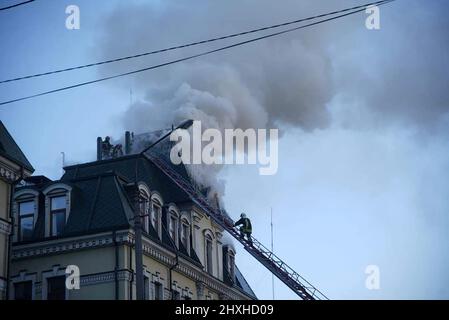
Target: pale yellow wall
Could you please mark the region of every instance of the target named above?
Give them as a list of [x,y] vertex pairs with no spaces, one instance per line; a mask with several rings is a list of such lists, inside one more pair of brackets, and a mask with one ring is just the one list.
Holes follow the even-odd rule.
[[5,182],[6,181],[0,180],[0,218],[5,220],[9,220],[8,207],[9,199],[9,195],[10,185]]
[[0,233],[0,276],[6,278],[7,270],[7,257],[6,259],[7,250],[8,250],[7,246],[8,240],[7,242],[8,237],[6,234],[2,233]]

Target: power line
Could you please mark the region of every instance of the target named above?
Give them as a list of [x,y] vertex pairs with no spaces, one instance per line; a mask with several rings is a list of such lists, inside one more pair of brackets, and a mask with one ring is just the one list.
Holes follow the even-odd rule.
[[[297,30],[302,29],[334,20],[355,14],[363,11],[366,9],[363,8],[340,15],[304,25],[255,38],[207,51],[197,54],[178,59],[144,68],[123,73],[93,80],[80,83],[43,92],[36,94],[1,102],[0,101],[0,106],[37,97],[59,92],[104,81],[139,73],[155,69],[177,63],[193,59],[215,53],[239,46],[280,35],[288,33]],[[381,5],[395,1],[397,0],[388,0],[378,4]]]
[[107,60],[81,65],[39,73],[4,80],[0,81],[0,84],[38,77],[76,70],[112,63],[130,59],[133,59],[146,56],[165,52],[189,47],[218,41],[241,36],[258,32],[277,28],[289,25],[312,20],[346,12],[374,5],[380,5],[390,1],[388,0],[379,1],[340,10],[310,17],[268,26],[232,34],[195,42],[170,47],[128,56]]
[[26,1],[19,3],[4,7],[0,8],[0,12],[1,11],[9,9],[23,5],[36,1],[34,0],[30,0]]

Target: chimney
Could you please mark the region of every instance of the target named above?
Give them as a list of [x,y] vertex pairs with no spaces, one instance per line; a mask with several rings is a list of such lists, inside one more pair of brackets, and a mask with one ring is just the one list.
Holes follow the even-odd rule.
[[102,139],[103,138],[99,137],[97,139],[97,161],[102,160]]
[[131,152],[131,142],[132,144],[131,137],[131,133],[128,131],[126,131],[125,134],[125,155],[129,155]]

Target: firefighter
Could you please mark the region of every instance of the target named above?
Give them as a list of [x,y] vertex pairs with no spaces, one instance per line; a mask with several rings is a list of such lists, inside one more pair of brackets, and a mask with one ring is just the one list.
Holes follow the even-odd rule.
[[239,227],[241,237],[243,240],[245,235],[246,235],[248,243],[251,245],[252,245],[252,241],[251,237],[252,229],[251,222],[249,218],[247,218],[245,213],[241,213],[240,218],[234,225],[235,227],[241,225],[240,229]]
[[102,159],[107,159],[111,158],[111,154],[113,146],[112,145],[110,142],[110,137],[108,136],[106,136],[104,141],[102,141]]

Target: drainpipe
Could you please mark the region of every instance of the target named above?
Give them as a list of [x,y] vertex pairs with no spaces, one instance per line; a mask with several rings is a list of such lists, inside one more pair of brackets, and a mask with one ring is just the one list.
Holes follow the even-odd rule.
[[12,243],[15,230],[14,225],[15,225],[15,221],[13,213],[13,196],[15,187],[19,182],[23,180],[24,174],[24,169],[21,165],[20,170],[20,178],[16,181],[11,184],[10,192],[9,197],[9,213],[11,221],[11,231],[9,235],[8,236],[8,242],[7,255],[8,259],[7,264],[7,272],[6,277],[7,281],[6,288],[6,300],[9,300],[10,284],[10,277],[11,261]]

